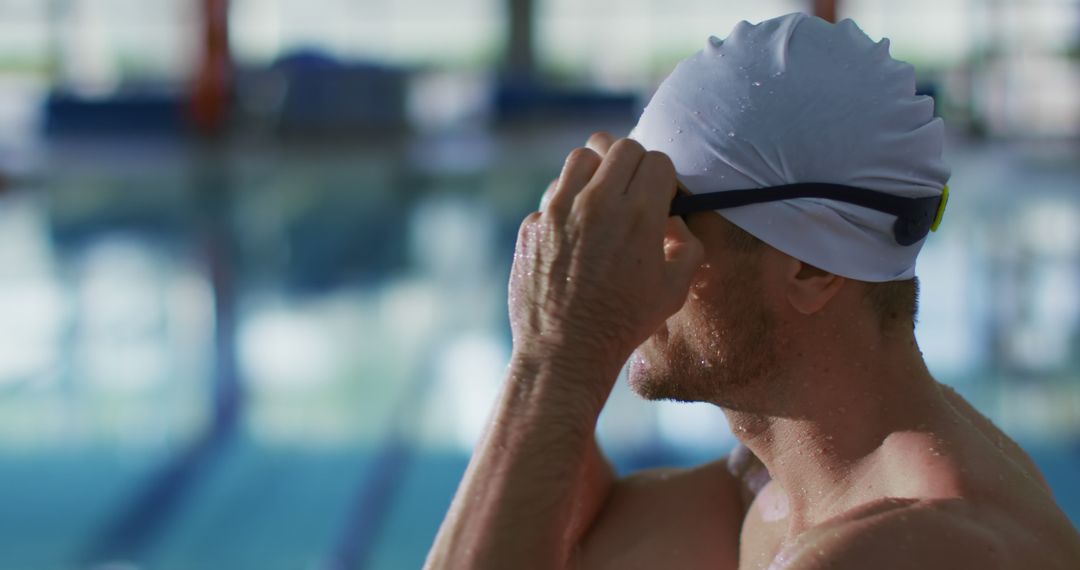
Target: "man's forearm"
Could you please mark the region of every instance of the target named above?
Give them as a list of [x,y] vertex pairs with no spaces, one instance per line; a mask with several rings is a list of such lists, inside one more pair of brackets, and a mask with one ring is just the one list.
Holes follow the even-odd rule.
[[577,542],[599,510],[611,484],[611,472],[595,444],[593,432],[599,413],[617,373],[604,366],[574,365],[559,366],[556,362],[514,359],[494,417],[472,459],[429,556],[427,568],[559,568],[567,563]]

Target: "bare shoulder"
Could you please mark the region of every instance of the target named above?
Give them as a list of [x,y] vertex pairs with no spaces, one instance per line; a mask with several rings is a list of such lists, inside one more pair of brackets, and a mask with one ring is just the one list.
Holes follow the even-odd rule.
[[787,570],[910,569],[928,570],[964,568],[996,569],[1033,568],[1066,570],[1079,567],[1080,555],[1075,540],[1018,524],[1006,513],[958,499],[931,500],[888,500],[872,504],[806,532],[777,556],[776,567]]
[[950,386],[939,383],[938,387],[948,403],[958,414],[969,422],[987,441],[991,443],[1009,460],[1020,469],[1024,476],[1037,484],[1040,488],[1049,491],[1049,487],[1044,477],[1036,465],[1020,446],[994,425],[992,421],[975,408]]
[[738,536],[742,513],[738,482],[727,470],[725,460],[719,460],[689,469],[652,469],[636,473],[618,481],[585,540],[577,557],[579,569],[618,568],[622,569],[667,567],[678,568],[736,568],[738,561]]

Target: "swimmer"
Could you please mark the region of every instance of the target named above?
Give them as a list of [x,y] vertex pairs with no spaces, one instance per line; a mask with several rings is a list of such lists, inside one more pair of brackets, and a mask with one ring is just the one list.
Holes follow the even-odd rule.
[[[914,335],[917,292],[914,261],[930,227],[940,221],[950,169],[941,160],[943,129],[929,98],[915,96],[913,69],[889,57],[887,41],[873,43],[850,21],[834,24],[799,14],[755,24],[742,23],[725,39],[710,38],[704,49],[681,63],[660,87],[628,139],[599,133],[570,154],[540,208],[522,222],[509,285],[513,351],[502,393],[427,559],[428,569],[948,569],[1080,569],[1080,538],[1029,457],[980,413],[928,372]],[[644,398],[709,402],[721,408],[741,445],[728,457],[691,469],[654,469],[617,479],[594,438],[595,424],[622,367],[628,360],[630,386]],[[749,204],[724,206],[734,191],[757,189]],[[817,183],[807,192],[791,194],[790,184]],[[837,188],[865,190],[855,197]]]

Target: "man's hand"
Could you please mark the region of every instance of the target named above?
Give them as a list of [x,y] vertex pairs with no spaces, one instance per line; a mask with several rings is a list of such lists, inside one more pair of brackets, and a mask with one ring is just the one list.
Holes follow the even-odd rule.
[[703,247],[679,218],[667,216],[676,185],[674,167],[664,154],[645,150],[636,142],[626,138],[609,145],[606,136],[597,134],[586,147],[571,151],[558,179],[544,196],[543,211],[529,215],[521,226],[510,283],[510,314],[516,354],[546,358],[590,359],[586,363],[617,370],[633,350],[685,303],[691,277],[703,258]]
[[[605,135],[594,135],[588,146],[571,152],[560,176],[546,195],[543,211],[530,215],[522,225],[510,283],[510,311],[515,354],[491,423],[476,451],[430,553],[427,568],[564,568],[572,565],[612,491],[614,476],[594,440],[595,424],[620,367],[631,351],[686,301],[690,278],[703,258],[702,247],[679,218],[668,218],[669,204],[675,190],[674,169],[665,155],[645,151],[638,143],[625,139],[612,143]],[[623,497],[620,504],[638,504]]]

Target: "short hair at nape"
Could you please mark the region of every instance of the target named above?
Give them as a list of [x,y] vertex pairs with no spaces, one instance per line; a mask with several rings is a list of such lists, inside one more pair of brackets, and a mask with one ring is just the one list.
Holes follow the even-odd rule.
[[868,283],[866,296],[872,308],[881,320],[883,328],[889,328],[900,325],[913,328],[917,319],[919,295],[919,282],[917,276],[910,279],[878,283]]

